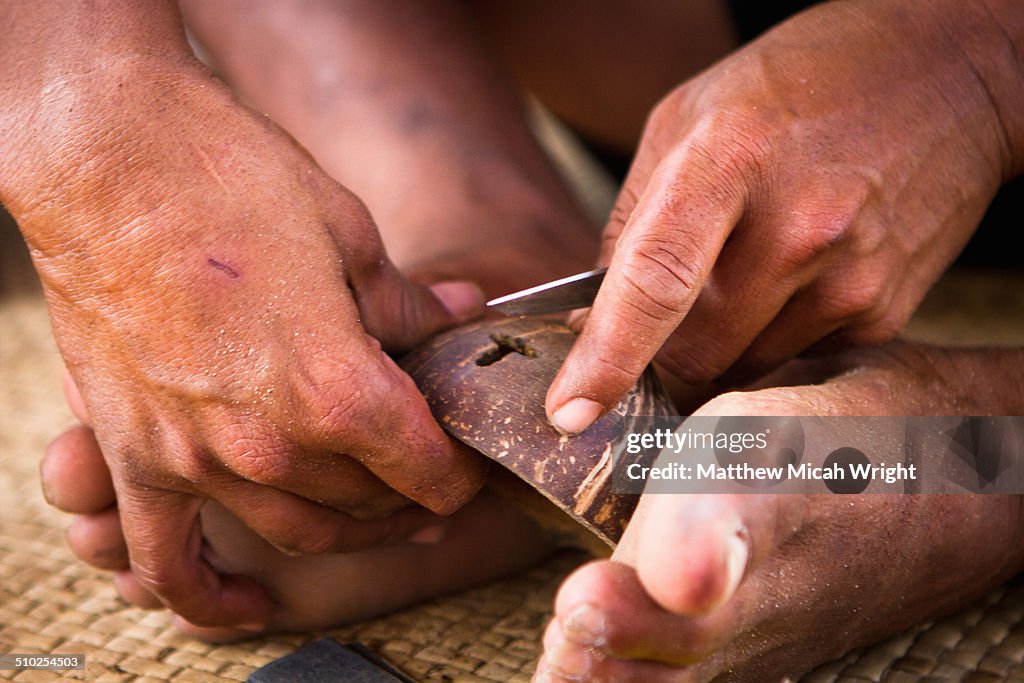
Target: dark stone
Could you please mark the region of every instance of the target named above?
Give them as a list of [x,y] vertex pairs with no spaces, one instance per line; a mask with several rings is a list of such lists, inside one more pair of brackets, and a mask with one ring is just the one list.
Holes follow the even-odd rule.
[[332,639],[326,638],[314,642],[299,649],[262,667],[249,676],[248,683],[333,683],[341,681],[348,683],[416,683],[359,643],[343,645]]

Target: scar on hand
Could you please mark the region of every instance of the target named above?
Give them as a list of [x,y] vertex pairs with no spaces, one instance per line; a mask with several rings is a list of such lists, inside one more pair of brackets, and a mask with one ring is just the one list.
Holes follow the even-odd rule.
[[231,267],[225,264],[211,258],[206,261],[208,265],[224,273],[232,279],[236,279],[239,277],[240,273]]

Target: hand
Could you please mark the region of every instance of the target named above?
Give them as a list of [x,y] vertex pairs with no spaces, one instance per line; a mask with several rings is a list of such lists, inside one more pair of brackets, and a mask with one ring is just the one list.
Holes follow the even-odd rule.
[[896,335],[925,293],[965,244],[1011,165],[1005,130],[976,67],[966,56],[980,40],[979,20],[966,5],[941,2],[916,5],[870,0],[824,5],[797,16],[669,94],[651,114],[634,163],[606,229],[601,262],[611,267],[579,338],[548,394],[547,410],[554,424],[567,434],[582,431],[602,412],[615,404],[653,358],[684,381],[695,384],[723,377],[729,384],[765,372],[818,343],[877,344]]
[[76,92],[80,123],[62,130],[52,146],[64,164],[20,167],[25,182],[47,193],[5,195],[29,242],[48,297],[58,344],[76,383],[112,476],[133,571],[146,589],[194,624],[257,624],[270,613],[267,598],[250,580],[218,575],[203,561],[197,514],[204,498],[217,500],[278,548],[299,554],[351,549],[406,537],[439,519],[411,502],[446,515],[468,500],[482,484],[483,466],[444,435],[415,386],[381,349],[399,351],[477,309],[480,295],[472,286],[444,285],[451,312],[429,291],[402,278],[386,257],[372,221],[360,202],[320,171],[300,147],[274,125],[239,106],[221,85],[203,73],[137,68],[126,78],[93,83]]

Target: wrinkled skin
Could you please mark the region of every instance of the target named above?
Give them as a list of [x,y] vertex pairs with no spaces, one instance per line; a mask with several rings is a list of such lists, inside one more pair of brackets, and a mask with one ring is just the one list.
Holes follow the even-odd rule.
[[[951,2],[932,2],[920,17],[899,3],[866,0],[825,6],[798,18],[669,95],[652,115],[643,147],[609,230],[604,260],[612,259],[613,272],[580,342],[579,352],[549,396],[549,413],[578,396],[601,403],[631,380],[679,326],[706,308],[717,309],[690,335],[673,336],[662,355],[665,365],[687,378],[758,372],[840,329],[846,342],[887,338],[963,241],[996,184],[1020,169],[1019,84],[1013,69],[993,70],[1020,34],[1011,3],[971,4],[1009,22],[999,27]],[[736,545],[719,543],[737,519],[752,520],[755,515],[726,504],[708,509],[705,541],[689,562],[661,562],[681,567],[682,575],[653,576],[647,569],[664,560],[648,541],[625,544],[616,564],[599,566],[593,591],[611,608],[636,612],[630,641],[615,640],[601,656],[614,677],[627,680],[656,672],[673,681],[715,676],[737,622],[732,608],[743,606],[750,618],[742,626],[755,632],[772,618],[740,595],[756,595],[756,573],[764,556],[748,551],[746,564],[720,552]],[[793,387],[787,401],[800,410],[832,409],[842,410],[850,384],[833,393],[810,386]],[[687,510],[649,501],[630,538],[659,538],[660,528]],[[694,654],[686,642],[658,640],[698,612],[725,605],[717,617],[697,625],[707,647]],[[557,624],[549,633],[545,668],[561,662],[558,628],[578,604],[569,599],[581,582],[569,581],[561,594]],[[456,201],[454,214],[465,217],[468,237],[482,224],[479,243],[515,234],[513,221],[494,228]],[[105,561],[84,532],[74,532],[76,550],[95,561],[122,568],[125,551],[109,545]],[[128,598],[156,606],[148,578],[121,572],[117,581]],[[781,603],[781,618],[796,636],[812,621],[795,618],[822,604],[813,602]],[[119,538],[117,508],[77,508]],[[819,568],[829,535],[801,547],[803,563]],[[985,556],[986,582],[1003,575],[1017,558]],[[885,532],[888,517],[877,510],[865,522],[867,540]],[[693,596],[681,595],[690,568],[709,580]],[[639,301],[625,274],[651,286],[656,299]],[[450,258],[442,271],[456,272],[474,260],[470,239],[462,246],[466,265]],[[1006,368],[978,363],[971,377],[1005,377]],[[993,516],[999,534],[1014,526],[1013,508]],[[593,407],[584,407],[565,431],[582,430]],[[930,369],[923,377],[903,377],[909,387],[928,388]],[[870,372],[865,396],[878,404],[877,387]],[[624,572],[625,580],[604,582],[606,568]],[[769,559],[775,539],[784,557],[784,539],[764,536]],[[831,652],[801,652],[800,666]],[[528,193],[519,207],[550,205]],[[677,666],[696,657],[708,664],[685,671]],[[778,344],[760,343],[779,322]],[[525,241],[522,256],[549,240]],[[927,524],[935,512],[921,508],[916,520]],[[805,299],[806,315],[784,314]],[[802,84],[803,70],[828,66]],[[904,287],[893,289],[885,278],[894,276]],[[742,404],[719,404],[719,408],[742,411]],[[419,540],[437,540],[430,528]],[[95,496],[110,492],[97,482]],[[197,616],[213,623],[212,610]],[[911,410],[897,401],[891,411]],[[993,528],[981,524],[978,539]],[[538,177],[533,168],[517,177]],[[78,432],[79,449],[89,434]],[[248,625],[261,631],[268,621]],[[501,186],[491,197],[508,195]],[[767,218],[782,215],[777,227]]]
[[[612,559],[590,562],[571,574],[559,590],[538,673],[538,681],[680,682],[796,680],[806,669],[903,628],[946,613],[978,597],[1024,567],[1024,507],[1021,496],[861,495],[651,495],[645,496]],[[457,514],[443,535],[429,542],[317,557],[287,557],[275,551],[217,505],[206,506],[203,515],[207,552],[219,567],[259,576],[276,596],[269,630],[318,629],[356,619],[519,568],[544,553],[544,542],[508,507],[483,494]],[[883,348],[819,361],[791,363],[752,390],[725,394],[699,408],[702,415],[738,415],[1019,413],[1024,407],[1024,354],[1019,350],[954,351],[919,345],[891,344]],[[100,568],[118,570],[116,583],[125,600],[145,608],[161,606],[125,569],[127,560],[108,471],[89,428],[77,425],[53,442],[43,463],[43,476],[56,504],[78,514],[69,531],[70,546],[81,559]],[[253,635],[242,630],[199,628],[179,620],[180,629],[213,641]],[[997,374],[1016,383],[1013,391],[991,391],[985,378]],[[325,594],[310,595],[310,584],[336,586]]]
[[[118,520],[128,540],[116,561],[131,560],[123,581],[196,624],[265,627],[272,608],[266,594],[251,580],[215,571],[202,553],[198,512],[205,499],[216,500],[276,547],[290,553],[315,554],[437,536],[453,511],[475,494],[483,479],[482,461],[451,442],[432,419],[421,396],[387,356],[479,312],[482,293],[475,285],[443,279],[471,277],[493,295],[586,267],[596,252],[596,238],[532,139],[512,92],[469,56],[456,12],[418,17],[416,5],[407,8],[408,27],[374,3],[366,3],[358,25],[336,4],[181,3],[197,32],[218,41],[214,53],[247,102],[283,121],[326,171],[280,127],[244,106],[191,55],[172,2],[68,8],[47,2],[6,14],[8,62],[24,68],[3,70],[3,197],[29,242],[49,300],[58,342],[92,426],[113,475],[118,507],[91,508],[86,528]],[[372,19],[377,31],[401,31],[406,59],[381,56],[386,67],[368,75],[343,59],[351,30],[366,36]],[[416,43],[426,41],[434,54],[453,53],[453,75],[444,89],[424,78]],[[361,199],[368,201],[402,267],[435,284],[430,290],[401,277],[385,253],[376,227]],[[324,62],[351,69],[338,89],[308,65]],[[252,54],[253,45],[273,46],[274,78]],[[452,103],[483,121],[471,129],[452,117]],[[397,40],[369,41],[385,51]],[[380,89],[380,79],[409,87]],[[351,107],[353,89],[365,107]]]
[[[577,433],[622,396],[652,357],[686,383],[697,384],[720,378],[727,384],[751,379],[809,348],[882,343],[898,334],[924,295],[969,239],[1000,184],[1020,171],[1021,116],[1010,108],[1021,96],[1019,84],[1007,88],[1015,68],[1007,59],[1007,34],[982,7],[942,2],[910,6],[883,0],[825,4],[798,15],[670,92],[651,112],[635,158],[605,231],[601,263],[611,267],[577,344],[549,391],[546,407],[556,426]],[[1012,8],[1002,11],[1005,21],[1018,21]]]
[[[249,580],[217,574],[201,557],[198,512],[203,498],[217,499],[273,544],[290,552],[318,553],[404,539],[469,500],[483,482],[484,466],[443,434],[412,382],[382,350],[398,351],[476,311],[482,295],[471,285],[447,285],[450,310],[425,287],[406,281],[387,259],[374,225],[362,203],[320,170],[305,151],[278,127],[244,107],[197,62],[145,55],[72,73],[33,110],[4,111],[4,202],[21,225],[43,283],[59,347],[83,397],[112,473],[133,568],[144,585],[179,612],[200,623],[261,623],[270,607],[261,589]],[[84,20],[111,23],[139,8],[123,6],[86,15]]]
[[[545,650],[536,679],[539,683],[586,681],[634,683],[750,682],[796,680],[812,667],[918,623],[935,619],[975,600],[1024,569],[1024,495],[806,495],[802,494],[680,495],[645,494],[612,559],[585,564],[565,580],[555,600],[555,615],[544,635]],[[696,415],[1006,415],[1024,411],[1024,352],[1018,349],[953,350],[893,342],[882,347],[815,361],[795,361],[767,378],[759,389],[722,394],[700,408]],[[993,391],[989,378],[999,376],[1009,380],[1001,390]]]

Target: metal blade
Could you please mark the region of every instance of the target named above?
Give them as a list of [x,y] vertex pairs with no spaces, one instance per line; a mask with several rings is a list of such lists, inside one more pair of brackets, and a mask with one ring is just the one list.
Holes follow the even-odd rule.
[[509,316],[553,313],[591,306],[604,278],[607,268],[600,268],[536,286],[491,300],[486,304],[489,308]]

